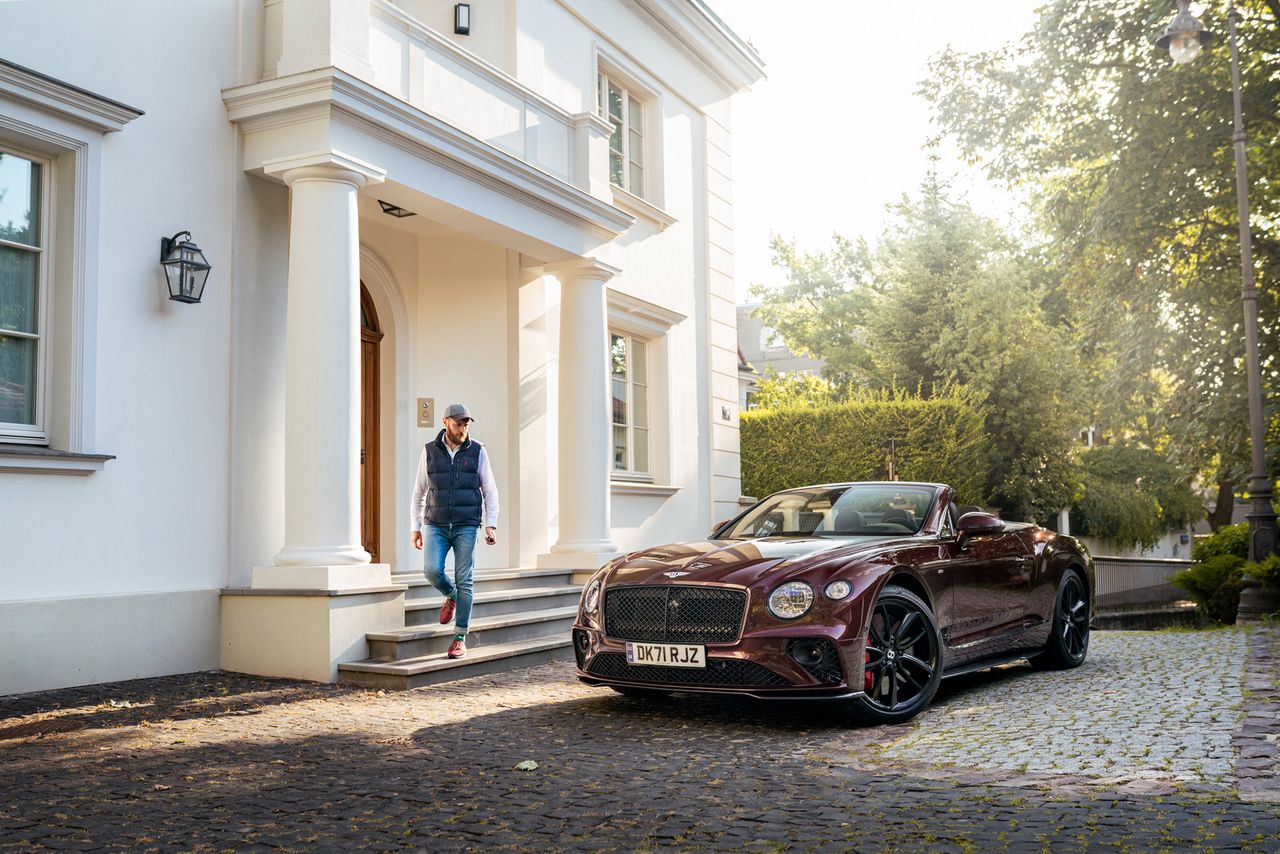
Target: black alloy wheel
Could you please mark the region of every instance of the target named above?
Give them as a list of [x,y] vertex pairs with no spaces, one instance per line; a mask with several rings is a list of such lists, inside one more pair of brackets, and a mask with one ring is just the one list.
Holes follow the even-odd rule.
[[1033,666],[1041,669],[1058,670],[1079,667],[1084,661],[1088,650],[1090,631],[1090,610],[1083,580],[1076,571],[1067,571],[1060,582],[1055,604],[1054,615],[1049,638],[1042,652],[1029,659]]
[[900,723],[913,717],[925,708],[935,694],[941,679],[941,640],[938,625],[928,605],[911,591],[895,585],[886,585],[874,606],[868,632],[862,685],[863,694],[852,701],[855,718],[872,723]]

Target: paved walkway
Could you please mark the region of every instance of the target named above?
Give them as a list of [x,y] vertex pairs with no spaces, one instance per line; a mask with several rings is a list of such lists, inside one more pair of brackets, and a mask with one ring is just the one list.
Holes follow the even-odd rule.
[[850,729],[833,706],[682,696],[663,701],[635,701],[577,683],[566,663],[402,693],[388,693],[214,674],[163,678],[0,699],[0,849],[257,850],[535,850],[954,851],[1237,850],[1280,851],[1280,794],[1275,742],[1280,732],[1280,627],[1242,632],[1095,633],[1088,663],[1075,673],[1044,674],[1017,665],[948,682],[932,708],[908,726]]

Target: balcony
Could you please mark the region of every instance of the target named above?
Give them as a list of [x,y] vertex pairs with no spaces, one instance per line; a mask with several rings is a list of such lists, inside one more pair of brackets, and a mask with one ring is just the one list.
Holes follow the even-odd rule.
[[386,0],[371,0],[369,54],[374,86],[562,180],[572,181],[573,115],[542,98],[505,73],[464,50],[405,14]]
[[[430,29],[387,0],[264,0],[263,82],[332,67],[348,73],[396,99],[548,175],[571,184],[608,202],[607,137],[611,127],[592,113],[571,114],[525,86],[512,77]],[[328,27],[321,24],[327,11]]]

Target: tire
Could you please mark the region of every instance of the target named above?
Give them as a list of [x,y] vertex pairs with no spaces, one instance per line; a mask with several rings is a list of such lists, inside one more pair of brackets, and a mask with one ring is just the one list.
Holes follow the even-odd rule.
[[1060,670],[1076,668],[1083,664],[1088,651],[1089,639],[1090,608],[1083,579],[1077,572],[1069,570],[1063,575],[1055,598],[1054,615],[1048,641],[1042,651],[1029,659],[1034,668],[1045,670]]
[[850,712],[857,722],[875,724],[895,724],[909,720],[923,710],[935,695],[942,677],[942,652],[941,635],[935,618],[927,604],[912,592],[896,585],[887,585],[881,592],[874,606],[868,628],[867,645],[862,685],[863,694],[851,700]]
[[644,688],[629,686],[621,686],[609,685],[610,689],[626,697],[636,699],[658,699],[665,698],[674,692],[663,689]]

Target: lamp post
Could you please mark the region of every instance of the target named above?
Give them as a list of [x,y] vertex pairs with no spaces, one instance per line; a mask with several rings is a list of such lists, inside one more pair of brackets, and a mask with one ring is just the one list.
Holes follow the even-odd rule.
[[[1229,4],[1228,33],[1230,42],[1234,123],[1233,141],[1235,158],[1242,275],[1241,301],[1243,310],[1252,458],[1252,474],[1248,488],[1252,505],[1249,515],[1249,561],[1262,561],[1276,552],[1276,515],[1271,505],[1272,487],[1266,470],[1264,413],[1257,325],[1257,292],[1254,279],[1248,205],[1245,136],[1242,114],[1236,26],[1237,16],[1233,0]],[[1178,11],[1156,43],[1168,51],[1177,64],[1190,63],[1213,36],[1188,10],[1189,0],[1178,0]],[[1237,621],[1255,621],[1275,606],[1267,604],[1257,581],[1245,575]]]

